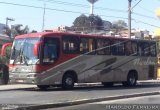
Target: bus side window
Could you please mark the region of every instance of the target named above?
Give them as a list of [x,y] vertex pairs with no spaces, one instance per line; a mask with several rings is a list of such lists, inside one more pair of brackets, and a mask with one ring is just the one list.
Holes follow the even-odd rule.
[[97,54],[102,55],[109,55],[110,53],[110,41],[106,39],[97,39]]
[[79,52],[78,47],[79,49],[79,38],[76,36],[64,36],[63,39],[63,52],[66,54],[77,54]]
[[125,43],[125,55],[129,56],[132,55],[132,54],[131,41],[129,41]]
[[152,57],[156,57],[156,43],[151,43],[150,46],[150,54]]
[[58,44],[59,46],[59,40],[57,38],[53,38],[50,37],[46,38],[44,40],[44,46],[43,50],[44,48],[43,59],[43,63],[48,64],[50,64],[56,61],[58,57],[59,53]]
[[149,43],[145,42],[147,43],[144,43],[143,48],[144,52],[144,56],[150,56],[150,50]]
[[[94,52],[95,48],[95,42],[93,38],[86,38],[82,37],[84,38],[80,38],[80,53],[85,54],[83,53],[94,54],[95,54],[95,50]],[[88,53],[88,52],[89,52],[90,53]]]
[[139,55],[142,56],[149,56],[149,44],[146,42],[139,42],[138,51]]
[[116,40],[114,41],[113,42],[111,46],[112,48],[112,54],[115,55],[124,55],[124,41],[120,40]]
[[137,48],[138,50],[137,42],[132,41],[131,46],[132,52],[132,56],[137,56]]

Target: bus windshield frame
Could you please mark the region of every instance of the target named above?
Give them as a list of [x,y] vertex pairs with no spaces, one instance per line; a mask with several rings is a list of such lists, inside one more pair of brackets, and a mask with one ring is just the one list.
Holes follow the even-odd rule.
[[[40,62],[40,56],[36,57],[34,54],[34,45],[41,40],[40,39],[39,37],[31,37],[33,38],[27,37],[29,38],[19,38],[14,40],[12,48],[10,60],[10,64],[23,64],[28,65],[39,64]],[[40,49],[39,52],[40,54]]]

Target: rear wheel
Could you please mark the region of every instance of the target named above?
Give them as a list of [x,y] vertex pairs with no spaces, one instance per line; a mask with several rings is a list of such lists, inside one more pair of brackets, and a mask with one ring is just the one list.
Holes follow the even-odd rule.
[[73,75],[71,74],[68,74],[64,75],[62,82],[62,88],[65,89],[73,89],[75,81],[75,79]]
[[137,80],[137,74],[134,72],[130,72],[127,77],[127,81],[126,82],[122,82],[123,85],[126,86],[132,86],[130,87],[136,86]]
[[51,86],[47,85],[37,85],[37,87],[41,90],[45,90],[49,88]]
[[115,84],[112,82],[102,82],[102,84],[106,87],[111,87]]

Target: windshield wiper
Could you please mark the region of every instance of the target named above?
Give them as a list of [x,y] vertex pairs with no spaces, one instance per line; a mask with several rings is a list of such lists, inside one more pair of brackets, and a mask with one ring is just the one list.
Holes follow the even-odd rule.
[[[14,65],[15,63],[15,62],[19,56],[19,60],[20,64],[24,61],[24,63],[28,66],[27,60],[25,55],[23,54],[23,50],[21,49],[24,49],[24,44],[26,40],[26,38],[23,42],[23,45],[21,45],[20,49],[17,56],[16,57],[13,62]],[[15,50],[14,51],[15,53]]]
[[[22,51],[22,47],[21,47],[18,53],[18,54],[14,59],[13,63],[14,65],[18,57],[20,57],[21,51]],[[13,51],[15,52],[15,50],[16,52],[15,47]]]
[[21,64],[24,60],[24,62],[28,67],[27,59],[25,55],[24,56],[23,52],[22,50],[20,57],[20,62]]

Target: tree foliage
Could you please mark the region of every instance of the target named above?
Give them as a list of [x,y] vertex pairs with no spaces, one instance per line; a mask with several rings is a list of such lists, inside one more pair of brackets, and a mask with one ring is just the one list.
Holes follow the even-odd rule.
[[116,21],[115,20],[112,24],[112,28],[116,30],[116,32],[120,31],[126,28],[127,28],[127,23],[124,22],[126,21],[120,20]]
[[77,31],[85,31],[85,30],[89,31],[96,30],[100,30],[101,29],[103,25],[103,21],[102,20],[99,16],[91,15],[87,16],[83,14],[81,15],[74,20],[73,25],[74,29]]
[[[7,47],[4,51],[5,51],[5,56],[1,57],[3,56],[0,56],[0,64],[8,64],[9,62],[11,51],[11,47]],[[0,51],[1,51],[1,50],[0,49]]]
[[[9,36],[14,38],[15,36],[29,33],[29,27],[27,26],[26,25],[23,29],[23,25],[19,24],[17,25],[13,25],[10,29],[7,25],[7,27],[4,27],[4,34],[5,34]],[[35,30],[34,31],[35,33]]]

